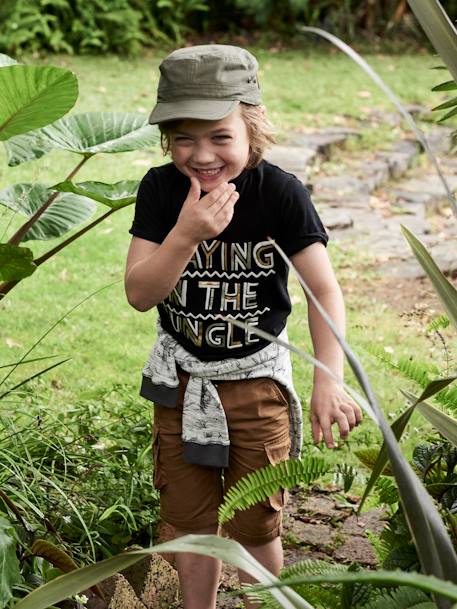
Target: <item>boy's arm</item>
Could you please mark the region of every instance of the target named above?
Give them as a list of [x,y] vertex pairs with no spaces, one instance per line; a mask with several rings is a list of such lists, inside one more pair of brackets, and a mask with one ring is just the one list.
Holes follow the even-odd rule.
[[229,223],[233,215],[234,206],[239,196],[233,184],[224,183],[200,199],[200,186],[197,178],[191,178],[191,187],[182,208],[176,224],[161,244],[148,241],[137,237],[133,238],[128,252],[125,276],[125,289],[129,303],[138,310],[147,311],[167,297],[176,285],[180,277],[201,241],[212,238],[220,234]]
[[[328,448],[335,447],[332,431],[332,423],[338,423],[341,438],[346,438],[349,432],[363,418],[360,408],[344,391],[341,386],[323,371],[316,367],[314,371],[313,390],[310,407],[310,415],[313,439],[316,444],[323,439]],[[345,315],[343,297],[329,260],[325,246],[321,243],[314,243],[291,257],[291,261],[332,320],[343,335],[345,328]],[[344,355],[342,349],[313,303],[308,298],[308,319],[315,357],[333,371],[337,378],[343,380]]]

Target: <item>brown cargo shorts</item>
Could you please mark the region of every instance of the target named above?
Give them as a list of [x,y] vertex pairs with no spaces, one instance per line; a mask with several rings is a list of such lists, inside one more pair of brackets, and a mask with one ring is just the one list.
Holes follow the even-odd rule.
[[[289,426],[289,405],[285,389],[270,378],[261,378],[219,382],[215,383],[226,414],[230,439],[229,466],[225,469],[185,463],[182,458],[182,405],[189,374],[180,371],[180,391],[176,408],[169,408],[154,404],[154,485],[160,492],[161,518],[180,530],[190,533],[217,526],[217,512],[225,494],[241,477],[270,463],[275,464],[288,458],[290,449]],[[224,526],[224,530],[234,539],[245,545],[262,545],[281,535],[282,521],[282,511],[286,498],[286,491],[282,489],[266,500],[246,510],[236,512],[235,516]]]

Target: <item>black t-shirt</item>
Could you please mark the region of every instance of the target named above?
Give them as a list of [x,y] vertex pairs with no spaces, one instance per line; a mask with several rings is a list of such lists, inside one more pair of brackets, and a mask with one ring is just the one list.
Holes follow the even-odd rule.
[[[234,317],[276,336],[283,330],[291,308],[287,287],[288,267],[267,237],[273,238],[289,257],[317,241],[327,244],[328,237],[307,192],[298,178],[263,160],[257,168],[245,170],[233,181],[240,195],[231,222],[217,238],[201,242],[174,289],[158,306],[162,325],[182,346],[202,360],[215,360],[245,356],[264,348],[269,343],[245,329],[241,329],[225,321],[222,317]],[[138,193],[133,224],[130,234],[160,244],[175,224],[190,187],[190,180],[170,163],[149,171],[142,180]]]

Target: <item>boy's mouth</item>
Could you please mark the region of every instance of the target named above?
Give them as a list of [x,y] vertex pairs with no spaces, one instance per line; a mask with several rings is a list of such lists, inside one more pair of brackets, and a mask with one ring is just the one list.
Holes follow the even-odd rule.
[[199,177],[204,178],[210,179],[219,176],[222,172],[224,168],[222,167],[215,168],[201,169],[193,167],[192,169]]

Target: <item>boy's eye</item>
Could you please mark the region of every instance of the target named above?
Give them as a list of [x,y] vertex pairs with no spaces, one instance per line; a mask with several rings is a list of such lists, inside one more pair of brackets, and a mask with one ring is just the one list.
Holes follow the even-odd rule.
[[218,142],[222,142],[227,141],[231,139],[231,136],[230,136],[226,134],[224,135],[218,135],[213,137],[214,141]]

